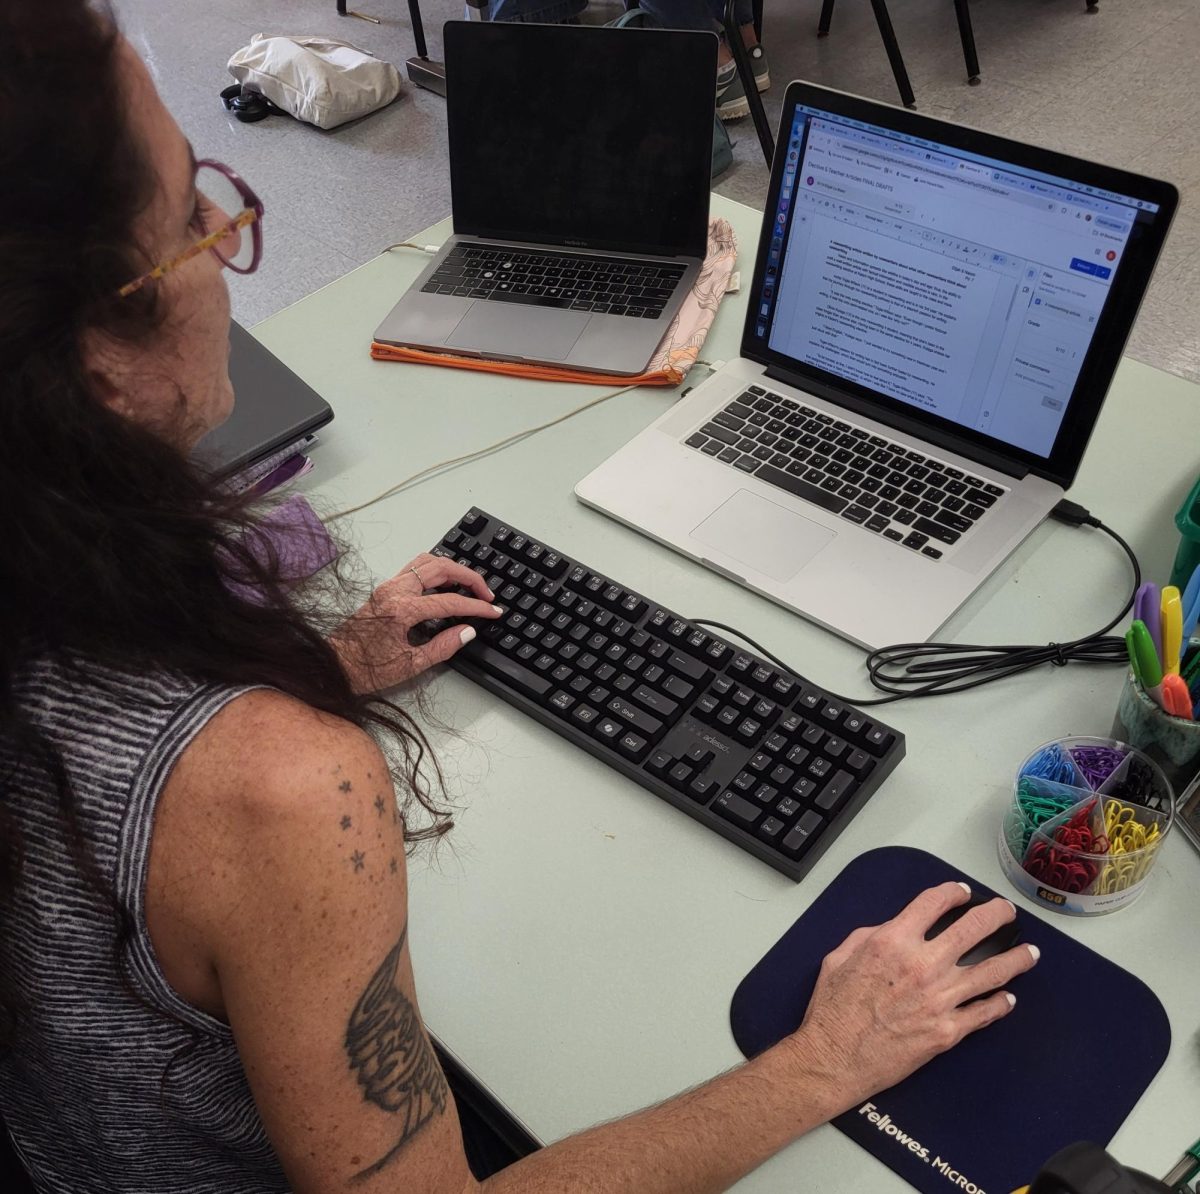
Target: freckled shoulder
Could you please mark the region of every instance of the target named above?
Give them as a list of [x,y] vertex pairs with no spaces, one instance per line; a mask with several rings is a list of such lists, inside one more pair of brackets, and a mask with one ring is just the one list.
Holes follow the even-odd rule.
[[234,700],[213,718],[181,758],[170,786],[187,789],[177,803],[189,809],[184,837],[193,856],[200,836],[208,838],[207,849],[250,877],[269,865],[295,865],[303,854],[321,873],[348,876],[357,884],[377,887],[396,878],[391,859],[403,855],[403,826],[396,814],[396,801],[387,764],[374,740],[358,727],[275,692],[256,691]]

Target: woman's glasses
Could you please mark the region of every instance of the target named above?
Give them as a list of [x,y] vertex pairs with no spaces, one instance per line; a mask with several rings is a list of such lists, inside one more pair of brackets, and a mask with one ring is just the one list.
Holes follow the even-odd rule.
[[200,238],[182,253],[121,287],[117,296],[123,298],[137,291],[149,282],[157,280],[207,250],[211,250],[223,265],[241,274],[253,273],[260,264],[262,252],[261,220],[264,206],[251,188],[229,167],[211,160],[197,162],[195,184],[198,195],[197,210],[192,222]]

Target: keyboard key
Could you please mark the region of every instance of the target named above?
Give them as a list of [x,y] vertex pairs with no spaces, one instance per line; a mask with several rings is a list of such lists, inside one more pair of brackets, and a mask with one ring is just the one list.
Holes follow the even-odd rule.
[[618,741],[625,732],[625,727],[613,718],[601,715],[592,725],[592,731],[595,736],[603,740],[614,742]]
[[967,501],[981,507],[988,508],[995,504],[996,497],[982,489],[976,488],[968,488],[963,495]]
[[726,790],[716,801],[712,807],[717,814],[747,830],[752,830],[763,817],[763,811],[755,804],[733,791]]
[[[497,673],[521,692],[534,697],[541,697],[551,690],[551,683],[543,677],[523,666],[507,654],[481,643],[477,640],[471,651],[471,662],[491,672]],[[531,644],[527,644],[531,654],[536,655],[538,650]]]
[[618,750],[626,757],[637,760],[643,756],[648,746],[648,741],[634,733],[626,733],[618,742]]
[[787,828],[785,822],[774,816],[767,816],[758,827],[756,831],[757,836],[770,843],[774,844],[780,841]]
[[794,495],[834,513],[840,513],[848,504],[847,500],[781,470],[772,465],[762,465],[755,476]]
[[564,691],[558,690],[553,695],[547,704],[561,714],[565,715],[569,713],[572,708],[577,702],[575,697]]
[[705,664],[677,650],[672,652],[666,662],[666,666],[677,674],[682,676],[695,685],[699,685],[705,683],[712,672]]
[[857,781],[845,770],[838,770],[815,797],[813,807],[827,816],[831,816],[840,810],[858,786]]
[[589,728],[596,720],[600,716],[599,711],[585,704],[577,706],[571,715],[572,720],[578,723],[585,728]]
[[969,530],[972,524],[970,519],[942,508],[933,517],[935,521],[960,533]]
[[927,519],[917,519],[914,524],[914,529],[923,533],[929,537],[947,544],[955,544],[961,536],[959,532],[954,530],[940,522]]
[[811,847],[816,837],[824,829],[825,822],[817,812],[810,810],[802,815],[795,825],[787,834],[781,844],[782,852],[794,858],[799,858]]
[[884,727],[873,726],[863,735],[864,747],[877,757],[881,757],[894,742],[894,735]]

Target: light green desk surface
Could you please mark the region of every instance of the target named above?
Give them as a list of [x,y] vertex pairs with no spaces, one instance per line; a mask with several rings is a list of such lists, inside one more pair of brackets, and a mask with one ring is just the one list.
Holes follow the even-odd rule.
[[[411,860],[410,936],[422,1013],[434,1034],[538,1139],[549,1141],[672,1095],[740,1060],[728,1027],[728,1003],[739,981],[852,857],[887,842],[925,847],[1029,908],[1007,885],[996,862],[997,829],[1015,767],[1033,747],[1054,736],[1109,733],[1122,676],[1118,668],[1073,666],[1003,682],[970,695],[889,705],[880,715],[906,733],[908,756],[805,880],[796,885],[459,676],[446,671],[428,686],[434,707],[455,729],[433,735],[462,812],[446,846]],[[473,503],[671,607],[744,628],[811,678],[847,695],[869,695],[860,650],[576,502],[572,485],[676,399],[674,390],[643,389],[625,394],[530,440],[436,478],[340,523],[380,580],[432,545]],[[596,387],[529,382],[370,360],[370,333],[427,259],[404,249],[376,259],[256,327],[255,334],[330,401],[336,411],[302,487],[327,511],[357,503],[420,469],[552,418],[602,392]],[[1164,1172],[1200,1131],[1200,856],[1176,833],[1164,849],[1146,896],[1115,915],[1086,921],[1033,910],[1147,981],[1165,1005],[1175,1033],[1169,1060],[1114,1141],[1117,1156],[1151,1172]],[[1072,496],[1128,537],[1149,575],[1165,581],[1176,545],[1171,516],[1200,470],[1199,387],[1127,359],[1121,365]],[[1131,586],[1124,556],[1102,533],[1049,523],[1039,528],[938,636],[973,643],[1065,640],[1103,624]],[[796,1142],[737,1187],[745,1191],[890,1191],[907,1186],[831,1127]],[[726,298],[702,355],[711,362],[737,355],[746,289]],[[738,234],[743,282],[749,286],[760,215],[715,195],[712,212],[730,219]],[[1121,1021],[1114,1009],[1080,1007],[1096,1020],[1096,1044],[1121,1064]],[[448,220],[413,237],[437,244],[450,232]]]

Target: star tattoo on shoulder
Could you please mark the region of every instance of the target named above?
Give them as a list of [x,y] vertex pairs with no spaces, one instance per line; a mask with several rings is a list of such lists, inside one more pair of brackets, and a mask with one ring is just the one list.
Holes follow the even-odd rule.
[[343,793],[348,793],[352,790],[352,786],[350,780],[344,780],[339,785],[339,791]]
[[383,816],[386,807],[386,803],[381,793],[376,795],[374,802],[374,805],[379,815]]
[[361,851],[356,850],[353,853],[350,860],[356,873],[363,869],[365,862],[365,854]]
[[352,818],[348,815],[344,815],[340,821],[340,825],[343,830],[346,830],[350,828],[352,824]]

